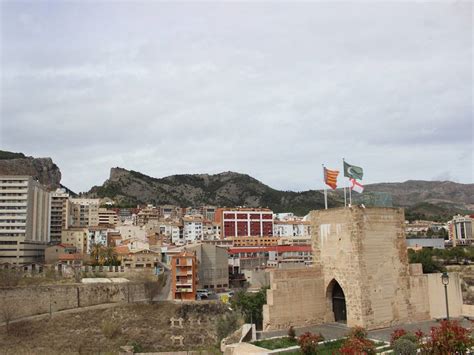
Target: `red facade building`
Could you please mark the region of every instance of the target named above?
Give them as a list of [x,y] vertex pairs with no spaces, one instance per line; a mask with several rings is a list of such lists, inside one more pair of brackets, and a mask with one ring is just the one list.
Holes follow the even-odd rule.
[[259,209],[243,208],[227,209],[221,208],[216,211],[215,217],[217,222],[221,224],[221,238],[232,237],[259,236],[273,236],[273,212],[268,209]]

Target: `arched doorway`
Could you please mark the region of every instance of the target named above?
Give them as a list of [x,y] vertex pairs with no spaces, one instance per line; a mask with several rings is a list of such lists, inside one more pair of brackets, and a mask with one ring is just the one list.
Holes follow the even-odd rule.
[[[332,304],[332,309],[334,314],[334,318],[336,322],[346,323],[347,319],[347,314],[345,296],[343,291],[341,287],[337,281],[333,280],[328,287],[330,292],[330,296]],[[332,291],[331,289],[332,286]]]

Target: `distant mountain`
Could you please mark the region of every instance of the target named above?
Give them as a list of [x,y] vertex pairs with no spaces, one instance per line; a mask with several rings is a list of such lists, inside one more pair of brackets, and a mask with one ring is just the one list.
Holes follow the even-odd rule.
[[38,158],[28,157],[21,153],[15,153],[0,150],[0,175],[29,175],[38,179],[40,183],[46,186],[50,189],[55,189],[60,187],[61,173],[57,165],[53,162],[51,158]]
[[[173,204],[183,206],[195,206],[207,204],[222,206],[229,206],[268,207],[277,212],[289,211],[299,215],[306,215],[310,210],[324,208],[324,199],[322,191],[313,190],[302,192],[281,191],[274,189],[247,175],[233,172],[228,172],[212,175],[205,174],[191,175],[177,175],[161,178],[154,178],[135,171],[131,171],[121,168],[112,168],[109,179],[101,186],[94,186],[86,195],[93,197],[110,198],[122,205],[151,204]],[[457,213],[466,213],[470,210],[474,210],[474,184],[461,184],[450,182],[408,181],[403,183],[385,183],[366,185],[366,193],[387,193],[391,195],[394,206],[405,207],[407,215],[410,219],[432,218],[443,220]],[[328,193],[328,203],[330,207],[343,206],[343,193],[340,191]]]
[[[321,191],[290,192],[276,190],[247,175],[233,172],[225,172],[213,175],[204,174],[194,175],[175,175],[163,178],[153,178],[135,171],[130,171],[120,168],[112,168],[109,179],[101,186],[95,186],[86,195],[96,197],[109,197],[124,205],[131,205],[151,203],[156,204],[173,204],[183,206],[195,206],[204,205],[262,207],[272,208],[275,212],[290,211],[302,215],[313,209],[319,209],[324,207],[324,198]],[[329,198],[329,206],[335,206],[341,205],[337,199]]]

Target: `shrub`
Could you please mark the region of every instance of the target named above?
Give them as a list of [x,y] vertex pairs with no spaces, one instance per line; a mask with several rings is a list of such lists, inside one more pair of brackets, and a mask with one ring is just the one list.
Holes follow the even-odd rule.
[[130,346],[134,347],[133,348],[133,352],[135,353],[139,353],[143,352],[144,349],[143,348],[140,343],[139,343],[135,341],[131,342]]
[[400,355],[412,355],[417,354],[417,347],[416,343],[412,342],[411,340],[407,339],[402,336],[398,339],[393,342],[393,349],[395,354]]
[[320,334],[313,334],[309,332],[307,332],[301,335],[300,335],[298,339],[298,343],[303,354],[308,355],[316,354],[317,349],[318,345],[319,342],[324,340],[324,337]]
[[420,331],[414,334],[403,329],[395,329],[391,335],[390,345],[394,347],[394,343],[399,339],[402,339],[410,341],[415,344],[419,344],[423,335],[424,334]]
[[340,349],[340,354],[348,354],[353,355],[366,354],[368,355],[375,354],[375,344],[371,340],[367,339],[368,333],[363,327],[356,327],[352,328],[346,340]]
[[218,318],[216,324],[217,336],[219,343],[223,339],[228,336],[240,327],[243,323],[242,316],[236,312],[228,313],[222,315]]
[[400,329],[396,329],[392,332],[390,341],[390,345],[393,346],[395,341],[399,339],[401,337],[407,334],[406,330],[399,328]]
[[111,339],[121,334],[121,329],[119,324],[114,322],[113,320],[104,320],[102,323],[101,329],[103,334],[107,339]]
[[366,339],[368,335],[368,333],[366,329],[362,327],[358,326],[351,328],[349,335],[348,336],[349,338]]
[[289,326],[291,327],[288,330],[288,337],[293,340],[296,338],[296,333],[293,326]]
[[423,348],[426,350],[436,353],[465,353],[467,349],[474,345],[474,340],[470,337],[471,331],[463,327],[456,321],[449,321],[445,320],[441,322],[439,327],[432,327],[430,331],[430,338]]

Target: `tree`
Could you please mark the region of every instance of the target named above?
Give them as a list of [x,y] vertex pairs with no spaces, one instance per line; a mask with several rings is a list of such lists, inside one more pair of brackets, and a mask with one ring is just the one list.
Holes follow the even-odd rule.
[[103,249],[102,251],[105,257],[105,265],[109,265],[114,266],[121,264],[120,263],[118,260],[118,254],[115,249],[115,248],[111,246],[106,246],[108,247],[103,247]]
[[266,288],[262,288],[259,292],[253,293],[242,291],[237,292],[231,300],[231,304],[233,308],[241,312],[244,316],[246,323],[255,323],[257,328],[261,329],[263,324],[263,305],[266,304]]
[[447,269],[438,261],[433,260],[433,252],[427,249],[423,249],[418,251],[416,251],[409,249],[408,251],[409,263],[422,263],[423,273],[430,273],[443,272]]
[[145,290],[145,294],[149,302],[152,303],[155,297],[158,296],[166,283],[167,277],[167,275],[163,273],[163,274],[159,275],[157,280],[155,281],[148,281],[144,283]]
[[103,258],[103,247],[102,245],[98,243],[95,243],[91,245],[91,250],[90,254],[92,259],[93,259],[93,265],[102,265],[101,262]]

